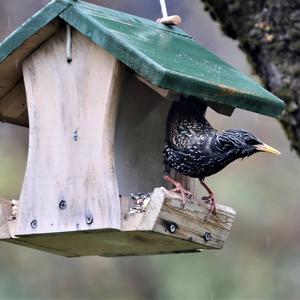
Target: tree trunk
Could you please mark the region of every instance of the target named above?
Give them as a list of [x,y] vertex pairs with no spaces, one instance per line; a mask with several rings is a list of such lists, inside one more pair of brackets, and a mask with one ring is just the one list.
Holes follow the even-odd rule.
[[202,0],[213,19],[219,21],[223,30],[229,37],[239,40],[240,47],[247,55],[249,61],[267,89],[285,101],[287,105],[285,111],[279,119],[291,143],[292,148],[296,150],[300,157],[300,106],[299,102],[300,98],[300,0]]

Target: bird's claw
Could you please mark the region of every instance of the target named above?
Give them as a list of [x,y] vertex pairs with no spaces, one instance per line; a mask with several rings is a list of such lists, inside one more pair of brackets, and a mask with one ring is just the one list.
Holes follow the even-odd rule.
[[172,192],[184,194],[186,197],[190,199],[192,197],[192,193],[191,192],[184,189],[183,187],[179,188],[175,187],[177,188],[175,188],[171,190],[170,191]]
[[208,215],[211,214],[216,215],[217,213],[216,206],[216,202],[214,196],[214,194],[210,194],[207,196],[203,196],[201,199],[207,203],[211,204],[210,205],[210,206],[209,210]]
[[169,183],[173,184],[176,187],[172,189],[171,188],[170,192],[179,193],[181,194],[182,204],[182,209],[185,205],[186,201],[186,197],[190,199],[192,197],[192,193],[184,188],[180,182],[176,181],[173,179],[168,175],[164,175],[164,180],[165,180]]
[[183,187],[179,182],[174,189],[170,190],[172,192],[179,193],[181,194],[182,204],[182,209],[185,205],[186,203],[186,198],[190,199],[192,197],[192,193],[189,191],[183,188]]

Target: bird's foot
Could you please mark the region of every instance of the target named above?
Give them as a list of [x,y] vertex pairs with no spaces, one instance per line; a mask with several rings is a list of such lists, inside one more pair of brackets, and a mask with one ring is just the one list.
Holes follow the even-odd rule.
[[179,193],[183,194],[182,193],[188,198],[191,198],[192,197],[192,193],[189,191],[183,188],[184,187],[180,184],[176,185],[176,188],[175,188],[169,191],[171,191],[172,192]]
[[201,199],[207,203],[211,204],[210,205],[210,206],[209,210],[208,215],[213,214],[211,215],[216,215],[217,213],[216,207],[216,203],[215,198],[213,193],[211,193],[207,196],[203,196]]
[[186,198],[190,199],[192,197],[192,193],[184,188],[181,183],[173,179],[168,175],[165,175],[164,178],[164,180],[174,185],[175,187],[175,188],[170,190],[170,192],[180,193],[181,194],[182,204],[182,208],[184,207],[186,202]]
[[186,202],[186,198],[190,199],[192,197],[192,193],[189,191],[183,188],[182,183],[181,185],[178,181],[175,185],[174,183],[175,187],[175,188],[169,191],[173,192],[182,194],[181,195],[182,201],[182,207],[184,207]]

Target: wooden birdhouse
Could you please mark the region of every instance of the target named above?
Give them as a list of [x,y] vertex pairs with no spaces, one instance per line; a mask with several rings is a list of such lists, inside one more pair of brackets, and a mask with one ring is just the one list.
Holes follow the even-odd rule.
[[[235,216],[233,209],[221,205],[217,205],[217,215],[207,217],[207,208],[205,204],[190,202],[182,209],[179,197],[163,188],[153,188],[163,186],[162,148],[164,141],[166,117],[170,104],[181,95],[190,96],[222,113],[231,114],[235,107],[271,116],[279,115],[284,106],[283,102],[205,49],[179,28],[156,23],[149,20],[75,0],[54,0],[37,13],[0,44],[0,121],[29,127],[29,145],[26,172],[15,218],[9,200],[0,200],[0,239],[7,242],[18,244],[66,256],[102,255],[107,256],[134,255],[197,251],[204,248],[221,249],[229,232]],[[153,191],[150,195],[128,196],[142,192],[147,193]]]

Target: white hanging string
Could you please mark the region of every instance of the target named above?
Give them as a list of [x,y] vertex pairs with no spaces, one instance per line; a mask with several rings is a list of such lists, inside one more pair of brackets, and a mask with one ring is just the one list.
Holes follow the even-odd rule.
[[66,29],[67,35],[66,48],[66,52],[67,62],[70,63],[71,63],[72,59],[71,47],[72,45],[72,38],[71,27],[68,23],[66,26],[67,31]]
[[168,16],[168,14],[166,5],[166,1],[164,0],[160,0],[161,11],[162,13],[163,18],[169,17]]

